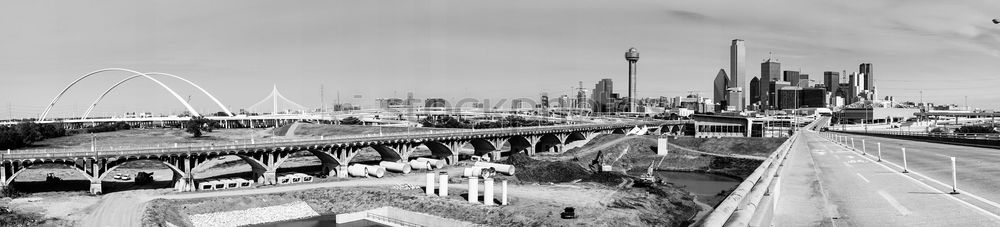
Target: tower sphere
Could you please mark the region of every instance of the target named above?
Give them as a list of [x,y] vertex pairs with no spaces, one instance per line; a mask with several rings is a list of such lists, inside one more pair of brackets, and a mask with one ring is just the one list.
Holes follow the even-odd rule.
[[633,62],[638,61],[639,58],[639,54],[636,48],[632,47],[625,53],[625,57],[627,61]]

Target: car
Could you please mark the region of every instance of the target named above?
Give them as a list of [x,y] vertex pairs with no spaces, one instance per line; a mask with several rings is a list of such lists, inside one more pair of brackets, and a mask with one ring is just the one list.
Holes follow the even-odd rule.
[[118,173],[117,173],[114,175],[114,179],[118,179],[118,180],[122,179],[122,174]]

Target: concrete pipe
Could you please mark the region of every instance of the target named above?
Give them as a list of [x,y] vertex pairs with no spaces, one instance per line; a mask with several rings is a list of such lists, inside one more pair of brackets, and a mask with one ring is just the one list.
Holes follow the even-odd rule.
[[348,167],[348,172],[349,176],[356,177],[368,177],[368,174],[366,170],[368,166],[366,165],[356,164]]
[[412,160],[407,163],[410,165],[412,169],[419,170],[429,170],[433,169],[431,162],[425,161]]
[[465,168],[463,174],[464,177],[470,177],[468,178],[477,177],[481,177],[486,178],[491,177],[495,174],[495,170],[490,167],[484,167],[478,166],[480,167],[475,167]]
[[415,160],[420,161],[425,161],[430,162],[432,166],[436,169],[444,168],[447,164],[446,160],[442,159],[419,158],[418,158]]
[[379,166],[381,166],[385,168],[389,171],[398,172],[405,174],[407,174],[411,172],[411,167],[408,163],[404,163],[392,162],[383,161],[379,163]]
[[489,167],[493,167],[496,171],[502,173],[506,175],[514,175],[515,173],[515,167],[511,165],[502,164],[486,162],[477,162],[473,165],[476,166]]
[[380,178],[384,177],[384,176],[386,172],[386,168],[381,166],[367,166],[366,169],[367,174],[372,177]]

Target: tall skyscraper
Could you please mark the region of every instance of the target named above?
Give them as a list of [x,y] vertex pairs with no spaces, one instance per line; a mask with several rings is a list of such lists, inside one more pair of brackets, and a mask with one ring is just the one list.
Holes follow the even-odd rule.
[[606,78],[599,81],[595,86],[593,94],[593,100],[594,104],[592,107],[594,112],[609,112],[608,106],[611,102],[611,98],[613,91],[613,84],[612,79]]
[[713,85],[713,98],[717,105],[715,109],[718,112],[724,109],[728,106],[728,96],[729,78],[724,69],[720,69],[714,81]]
[[771,81],[779,80],[781,76],[780,63],[772,60],[773,59],[768,59],[761,64],[760,91],[757,92],[760,97],[761,105],[765,109],[774,106],[768,94],[771,89],[770,88]]
[[748,101],[748,97],[743,93],[747,90],[743,88],[746,86],[746,60],[745,62],[746,54],[744,40],[738,39],[734,39],[731,44],[730,75],[730,88],[736,88],[731,90],[730,91],[730,106],[736,106],[736,110],[742,111]]
[[859,73],[864,74],[865,79],[864,80],[864,90],[867,90],[872,91],[873,89],[874,81],[873,83],[872,64],[870,63],[861,63],[859,67]]
[[797,86],[801,87],[806,88],[810,86],[809,80],[809,75],[807,74],[799,74],[799,76]]
[[826,89],[827,92],[832,92],[830,93],[836,94],[839,86],[840,80],[840,76],[838,72],[830,71],[825,71],[824,74],[824,82]]
[[625,53],[625,57],[628,62],[629,66],[629,77],[628,94],[629,112],[637,112],[636,105],[636,65],[639,58],[639,54],[636,48],[632,47]]
[[755,77],[750,80],[749,87],[750,94],[749,95],[750,102],[747,104],[751,106],[756,105],[760,105],[761,96],[759,91],[761,86],[761,80],[757,77]]

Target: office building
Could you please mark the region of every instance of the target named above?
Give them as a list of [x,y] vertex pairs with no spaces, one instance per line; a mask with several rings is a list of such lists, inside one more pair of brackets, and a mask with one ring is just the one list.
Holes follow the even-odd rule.
[[592,101],[595,103],[592,106],[594,112],[611,112],[610,105],[612,101],[613,85],[612,79],[606,78],[601,80],[595,85],[595,89],[592,93]]
[[837,90],[839,83],[840,85],[840,74],[837,72],[831,71],[828,71],[824,72],[824,79],[823,79],[827,92],[836,93],[837,93],[838,88]]
[[745,63],[746,53],[744,40],[738,39],[734,39],[731,44],[730,51],[731,49],[730,70],[729,86],[731,89],[729,95],[729,106],[735,106],[737,111],[742,111],[748,101],[748,97],[744,94],[746,90],[744,88],[747,82],[745,73],[746,69],[746,61]]
[[542,109],[546,109],[550,107],[549,103],[549,99],[548,94],[543,92],[543,93],[540,94],[540,103],[538,107]]
[[767,59],[765,62],[761,63],[761,67],[760,88],[758,92],[758,96],[760,97],[761,106],[766,108],[761,109],[770,109],[773,105],[770,96],[768,95],[770,91],[770,85],[772,81],[779,80],[781,76],[780,63],[772,60],[773,59]]
[[808,74],[799,74],[798,82],[796,85],[796,86],[803,87],[810,87],[809,76]]
[[864,75],[864,85],[863,90],[867,90],[872,91],[874,90],[874,80],[872,72],[872,64],[870,63],[861,63],[859,67],[859,73]]
[[759,77],[755,77],[751,79],[749,86],[750,95],[750,99],[749,106],[760,106],[760,102],[761,98],[760,93],[760,89],[761,85]]
[[799,73],[798,71],[794,71],[786,70],[787,71],[783,71],[783,79],[781,80],[788,82],[793,86],[797,86],[797,85],[799,81]]
[[447,107],[447,102],[445,99],[441,98],[429,98],[425,100],[425,107],[430,108],[443,108]]
[[779,108],[782,109],[809,108],[819,108],[826,107],[826,91],[821,88],[806,88],[795,86],[787,86],[778,90]]
[[715,111],[718,112],[727,108],[728,104],[728,94],[729,78],[724,69],[720,69],[715,78],[713,85],[713,98],[717,103],[716,104]]

